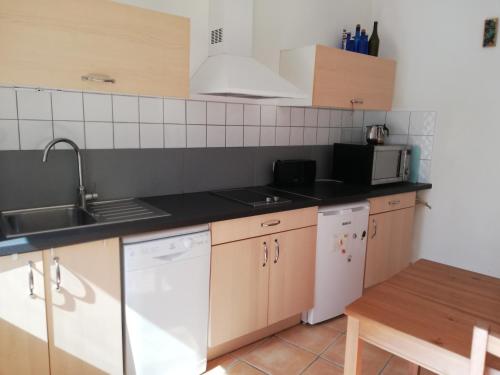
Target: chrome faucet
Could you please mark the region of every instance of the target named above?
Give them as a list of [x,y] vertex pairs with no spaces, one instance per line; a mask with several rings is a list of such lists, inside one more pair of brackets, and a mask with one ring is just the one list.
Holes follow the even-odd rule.
[[78,146],[72,140],[65,138],[56,138],[47,144],[44,150],[43,155],[42,162],[46,163],[49,152],[53,146],[59,143],[65,143],[69,145],[73,148],[75,152],[77,157],[78,171],[79,182],[78,191],[78,206],[82,209],[87,210],[87,200],[97,199],[98,195],[97,193],[86,193],[86,190],[83,184],[82,161],[80,150]]

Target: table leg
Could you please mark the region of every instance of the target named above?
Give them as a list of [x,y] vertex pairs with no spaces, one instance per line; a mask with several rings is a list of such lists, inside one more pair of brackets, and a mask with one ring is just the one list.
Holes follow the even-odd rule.
[[419,366],[416,364],[409,362],[409,375],[419,375],[420,373],[420,366]]
[[359,319],[349,316],[348,317],[346,340],[345,364],[344,367],[344,375],[361,375],[361,361],[363,346],[363,341],[359,337]]

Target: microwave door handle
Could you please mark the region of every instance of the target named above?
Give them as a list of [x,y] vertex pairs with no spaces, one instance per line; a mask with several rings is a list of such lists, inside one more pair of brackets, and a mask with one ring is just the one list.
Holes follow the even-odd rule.
[[396,177],[401,177],[402,157],[403,159],[403,153],[402,149],[399,153],[399,156],[397,169],[397,173]]

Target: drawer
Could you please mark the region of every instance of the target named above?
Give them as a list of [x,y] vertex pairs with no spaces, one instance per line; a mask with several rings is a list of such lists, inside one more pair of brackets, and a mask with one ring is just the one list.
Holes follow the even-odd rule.
[[311,207],[302,209],[279,212],[216,222],[211,224],[212,245],[220,244],[248,238],[280,232],[315,225],[317,224],[317,207]]
[[416,196],[416,192],[410,192],[408,193],[398,194],[380,197],[369,199],[370,205],[370,214],[375,214],[415,206]]

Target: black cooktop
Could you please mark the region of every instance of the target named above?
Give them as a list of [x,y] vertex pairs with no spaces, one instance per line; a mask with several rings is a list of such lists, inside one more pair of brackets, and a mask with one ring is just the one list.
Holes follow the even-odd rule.
[[283,192],[269,188],[237,188],[235,189],[228,189],[216,191],[213,191],[212,194],[253,207],[270,206],[291,203],[290,194],[286,194],[287,198]]

